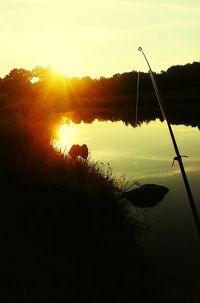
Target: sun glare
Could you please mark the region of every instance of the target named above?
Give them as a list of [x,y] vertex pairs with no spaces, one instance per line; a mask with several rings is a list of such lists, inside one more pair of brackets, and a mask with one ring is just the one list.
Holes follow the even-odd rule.
[[57,64],[59,65],[52,65],[52,70],[53,70],[55,74],[60,75],[62,77],[67,77],[68,75],[67,74],[66,67],[62,67],[64,66]]
[[63,153],[66,154],[69,150],[72,145],[73,145],[74,139],[76,132],[75,126],[70,122],[68,123],[64,123],[60,125],[59,126],[56,132],[56,135],[53,144],[54,147],[59,150]]

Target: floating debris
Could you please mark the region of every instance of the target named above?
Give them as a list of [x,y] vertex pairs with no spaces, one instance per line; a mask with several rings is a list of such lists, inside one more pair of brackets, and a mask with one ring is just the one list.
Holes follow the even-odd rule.
[[153,207],[157,205],[164,197],[169,191],[167,187],[159,185],[153,184],[147,184],[143,185],[138,188],[127,191],[122,194],[122,198],[124,198],[128,200],[134,204],[135,206],[144,208]]

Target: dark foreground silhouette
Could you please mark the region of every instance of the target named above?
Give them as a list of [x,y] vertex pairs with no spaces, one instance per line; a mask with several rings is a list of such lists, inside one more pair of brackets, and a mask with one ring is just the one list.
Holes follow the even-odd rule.
[[147,184],[143,185],[138,188],[127,191],[123,193],[122,197],[127,199],[133,203],[133,205],[144,208],[153,207],[157,205],[164,197],[168,192],[169,190],[168,188],[160,185],[152,184]]
[[49,144],[49,139],[43,134],[42,130],[46,129],[43,124],[39,128],[39,121],[33,124],[33,119],[19,120],[19,116],[10,120],[8,116],[2,115],[0,133],[1,146],[0,153],[0,183],[1,187],[0,236],[1,241],[0,260],[0,301],[11,303],[27,303],[84,302],[88,303],[111,302],[138,302],[146,300],[145,264],[142,252],[135,239],[136,225],[135,219],[127,216],[125,207],[116,196],[117,188],[113,179],[100,164],[66,157],[54,150]]

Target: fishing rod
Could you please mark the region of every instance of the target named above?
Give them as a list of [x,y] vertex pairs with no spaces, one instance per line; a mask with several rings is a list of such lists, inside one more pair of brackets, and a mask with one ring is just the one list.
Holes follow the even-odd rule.
[[153,72],[145,54],[142,48],[140,46],[137,50],[141,51],[144,57],[149,68],[149,72],[150,76],[155,92],[160,108],[162,115],[164,120],[166,120],[169,131],[173,144],[176,155],[176,157],[174,157],[174,161],[177,160],[179,164],[183,179],[190,204],[195,223],[198,235],[200,241],[200,220],[198,214],[193,197],[190,187],[187,177],[182,160],[182,156],[181,156],[176,142],[175,137],[168,118],[166,113],[166,109],[160,95],[157,83]]

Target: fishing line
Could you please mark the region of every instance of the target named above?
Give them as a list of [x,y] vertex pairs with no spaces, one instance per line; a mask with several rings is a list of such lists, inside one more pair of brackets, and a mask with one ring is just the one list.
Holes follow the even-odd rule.
[[140,71],[138,71],[137,82],[137,86],[136,101],[136,111],[135,122],[135,126],[137,126],[138,118],[138,107],[139,95],[139,91],[140,77]]
[[190,187],[187,177],[182,160],[182,156],[181,156],[176,142],[175,137],[168,118],[167,116],[165,107],[160,95],[157,83],[154,74],[148,61],[141,47],[139,47],[138,50],[141,51],[144,57],[149,68],[149,72],[150,76],[155,92],[162,114],[164,120],[166,120],[167,124],[170,134],[174,148],[176,155],[174,158],[174,161],[177,160],[179,164],[183,179],[188,197],[190,204],[195,223],[198,235],[200,241],[200,222],[198,214],[193,197]]

